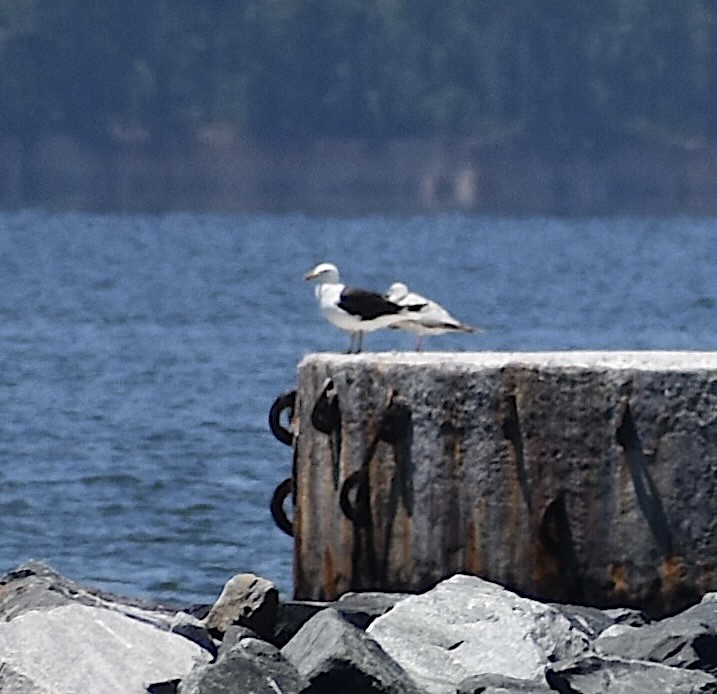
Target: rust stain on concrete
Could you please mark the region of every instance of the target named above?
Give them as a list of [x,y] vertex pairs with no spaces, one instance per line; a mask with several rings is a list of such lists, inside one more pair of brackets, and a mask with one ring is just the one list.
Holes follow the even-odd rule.
[[321,592],[319,599],[324,600],[333,600],[337,598],[336,589],[336,583],[337,579],[333,554],[328,546],[324,551],[323,569],[322,573]]
[[[442,356],[405,354],[369,355],[312,355],[300,368],[296,440],[295,579],[305,597],[330,596],[367,583],[415,588],[440,575],[462,569],[531,592],[583,594],[586,604],[631,604],[655,613],[670,609],[715,586],[714,492],[692,495],[693,479],[711,484],[715,401],[714,379],[715,357],[656,353],[577,353],[559,354],[478,354]],[[332,457],[329,439],[309,425],[309,405],[330,371],[346,412],[341,431],[341,455]],[[337,457],[340,484],[353,471],[370,466],[370,524],[356,526],[342,513],[332,475]],[[414,419],[406,445],[389,438],[373,446],[389,386],[399,388]],[[627,418],[627,397],[640,417]],[[669,428],[670,438],[659,436]]]
[[659,569],[659,573],[661,580],[662,593],[666,595],[671,595],[677,592],[683,583],[686,576],[686,567],[683,558],[679,556],[665,557]]
[[481,571],[481,552],[474,519],[470,519],[467,524],[465,541],[464,562],[464,570],[472,574],[479,575]]
[[630,589],[629,580],[626,567],[621,563],[614,563],[609,566],[609,573],[612,584],[612,592],[616,594],[627,594]]

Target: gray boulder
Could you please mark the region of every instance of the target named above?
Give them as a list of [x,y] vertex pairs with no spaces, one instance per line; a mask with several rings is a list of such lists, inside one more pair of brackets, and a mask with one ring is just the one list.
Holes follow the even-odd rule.
[[617,624],[623,624],[633,626],[643,626],[648,620],[642,612],[628,608],[616,608],[604,610],[589,606],[554,603],[548,603],[566,617],[572,624],[591,638],[595,638],[607,629]]
[[367,631],[396,662],[404,668],[427,694],[454,694],[461,682],[474,675],[495,674],[529,682],[543,682],[543,674],[550,662],[577,656],[590,648],[589,635],[554,607],[518,596],[500,586],[475,577],[460,574],[443,581],[427,593],[408,597],[397,603],[393,609],[373,622]]
[[217,647],[203,621],[186,612],[178,612],[175,616],[171,624],[170,631],[186,638],[194,642],[207,651],[214,658],[217,654]]
[[327,608],[310,619],[282,650],[283,654],[312,685],[312,694],[333,694],[340,691],[344,694],[419,694],[419,690],[406,672],[384,652],[378,644],[363,631],[347,621],[333,608]]
[[55,693],[38,682],[23,674],[17,671],[10,665],[3,661],[0,665],[0,692],[4,692],[7,694],[53,694]]
[[332,607],[349,622],[362,629],[366,629],[371,622],[380,615],[384,614],[398,602],[406,597],[407,593],[357,592],[351,592],[344,595],[334,602],[314,601],[301,601],[293,600],[281,602],[278,607],[277,619],[273,635],[269,640],[278,647],[283,647],[299,630],[308,620],[320,611],[328,607]]
[[79,604],[70,604],[43,611],[27,612],[0,626],[0,689],[15,694],[35,694],[46,691],[55,694],[75,694],[79,692],[102,692],[106,694],[143,694],[150,683],[184,677],[197,662],[206,662],[211,657],[206,651],[185,638],[113,611]]
[[459,684],[456,694],[547,694],[553,691],[542,676],[535,680],[518,679],[502,675],[489,674],[471,676]]
[[46,610],[65,605],[80,604],[93,607],[100,607],[133,617],[162,629],[169,630],[178,609],[142,600],[120,596],[93,588],[83,586],[61,575],[44,563],[36,561],[29,561],[0,578],[0,621],[10,621],[28,612],[39,610]]
[[615,624],[623,624],[629,626],[643,626],[651,621],[648,618],[642,611],[626,607],[618,607],[616,608],[609,608],[601,611],[604,615],[613,620]]
[[283,656],[277,648],[265,641],[251,637],[247,637],[243,627],[230,627],[221,648],[216,662],[196,667],[180,683],[177,690],[179,694],[258,694],[298,694],[309,691],[309,683]]
[[239,624],[251,628],[263,637],[270,639],[275,629],[279,599],[277,587],[270,581],[249,573],[235,575],[225,585],[219,597],[212,607],[204,620],[204,624],[211,633],[222,635],[233,624]]
[[552,666],[546,674],[546,679],[554,690],[563,694],[643,694],[650,693],[691,694],[712,693],[717,692],[717,679],[710,674],[697,670],[688,670],[646,661],[631,660],[615,657],[603,658],[597,655],[590,655],[575,660],[561,662]]
[[359,627],[365,629],[378,617],[386,613],[402,600],[408,597],[409,593],[383,592],[365,591],[367,592],[350,592],[343,595],[332,605],[346,620]]
[[676,667],[687,668],[694,668],[717,672],[717,603],[712,594],[708,594],[700,603],[674,616],[639,627],[617,625],[610,627],[601,633],[594,645],[596,651],[601,655],[653,661]]
[[591,638],[595,637],[603,631],[617,622],[608,616],[601,610],[591,607],[557,603],[548,603],[554,608],[566,617],[570,623]]
[[239,644],[244,639],[259,639],[261,638],[256,632],[249,628],[239,625],[232,625],[226,631],[222,640],[219,645],[218,654],[218,658],[222,655]]
[[271,643],[280,648],[287,644],[307,621],[319,612],[327,607],[330,603],[315,601],[297,601],[291,600],[284,602],[280,602],[278,607],[277,618],[273,634],[269,640]]

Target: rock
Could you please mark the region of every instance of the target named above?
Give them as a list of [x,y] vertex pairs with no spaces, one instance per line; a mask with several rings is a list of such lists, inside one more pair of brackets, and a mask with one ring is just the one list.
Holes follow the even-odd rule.
[[212,606],[211,604],[195,604],[185,607],[183,611],[200,620],[204,620],[208,614]]
[[587,634],[573,624],[558,610],[548,605],[520,597],[498,585],[471,576],[457,575],[442,582],[426,593],[405,598],[386,614],[376,619],[367,630],[390,656],[409,673],[425,693],[453,694],[461,682],[474,675],[494,674],[530,681],[540,681],[549,662],[576,656],[587,650],[590,642]]
[[47,689],[38,682],[18,672],[3,661],[0,664],[0,692],[5,692],[9,694],[55,694],[54,690]]
[[614,625],[617,620],[608,615],[606,612],[589,606],[571,605],[556,603],[548,603],[562,614],[575,626],[591,638],[595,638],[602,632],[609,627]]
[[348,621],[358,627],[365,630],[375,618],[385,613],[408,594],[404,593],[357,592],[345,594],[335,602],[313,601],[299,601],[295,600],[283,602],[279,604],[276,624],[273,635],[269,640],[280,649],[299,631],[302,625],[321,610],[332,607],[343,617]]
[[15,617],[11,622],[0,624],[0,675],[4,678],[8,672],[16,679],[13,688],[3,687],[1,691],[10,691],[14,694],[49,692],[56,694],[83,692],[101,692],[105,694],[128,694],[132,692],[144,692],[148,683],[184,677],[197,662],[207,662],[209,654],[191,641],[138,620],[103,608],[94,608],[79,604],[70,604],[43,611],[28,612]]
[[195,667],[180,684],[177,690],[179,694],[254,694],[297,694],[308,691],[309,684],[283,656],[279,650],[267,642],[251,637],[244,636],[233,642],[232,630],[237,629],[234,635],[241,635],[244,627],[230,627],[227,633],[231,645],[226,648],[223,641],[216,663]]
[[594,654],[574,660],[555,664],[546,672],[546,679],[554,690],[563,694],[643,694],[647,692],[679,694],[717,693],[717,679],[711,675],[697,670],[687,670],[650,662],[613,657],[603,658]]
[[78,602],[76,597],[80,592],[66,579],[58,574],[50,567],[40,562],[31,561],[11,571],[0,579],[0,616],[3,621],[8,621],[29,611],[49,609]]
[[36,561],[30,561],[5,575],[0,581],[0,621],[10,621],[28,612],[38,610],[46,610],[65,605],[80,604],[95,607],[100,607],[136,618],[168,631],[178,609],[141,600],[119,596],[103,591],[82,586],[66,578],[47,565]]
[[674,616],[640,627],[617,625],[606,629],[594,643],[595,650],[602,655],[654,661],[675,667],[688,668],[695,668],[717,672],[717,602],[709,598]]
[[553,691],[542,676],[538,679],[531,681],[493,674],[485,674],[472,676],[459,683],[457,694],[537,694]]
[[578,628],[586,633],[590,638],[594,638],[608,628],[616,624],[621,624],[635,626],[642,626],[649,621],[642,611],[629,608],[614,608],[602,610],[597,608],[584,605],[576,605],[557,603],[548,603],[559,611]]
[[278,605],[278,590],[272,582],[250,573],[236,574],[225,585],[219,597],[205,618],[204,623],[209,631],[222,635],[232,623],[249,627],[265,638],[271,638],[276,624]]
[[343,595],[332,605],[347,621],[364,630],[378,617],[384,614],[409,595],[408,593],[390,593],[366,591],[367,592],[351,592]]
[[339,691],[345,694],[379,693],[384,694],[419,694],[419,690],[406,672],[384,652],[378,644],[363,631],[348,622],[334,608],[327,608],[310,619],[282,650],[283,654],[312,685],[312,694],[332,694]]
[[629,626],[642,626],[646,624],[650,621],[642,611],[626,607],[619,607],[602,610],[603,614],[613,620],[615,624],[623,624]]
[[249,628],[239,625],[232,625],[227,629],[219,646],[218,653],[217,655],[220,656],[232,648],[239,644],[240,641],[247,638],[254,639],[262,639],[256,632]]
[[320,611],[326,608],[330,603],[314,601],[287,601],[279,603],[277,617],[273,636],[268,640],[280,649],[287,644],[306,622]]
[[185,612],[178,612],[175,616],[171,624],[170,631],[186,638],[197,644],[208,652],[214,658],[217,654],[217,647],[203,621]]

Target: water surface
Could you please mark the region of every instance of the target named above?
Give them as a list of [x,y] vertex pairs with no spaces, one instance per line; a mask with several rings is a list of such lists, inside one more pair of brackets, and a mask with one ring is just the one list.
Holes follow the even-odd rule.
[[[349,339],[322,321],[303,273],[321,260],[336,262],[346,282],[383,291],[396,279],[442,303],[461,320],[486,328],[483,334],[428,338],[427,350],[716,349],[717,338],[717,219],[512,219],[454,215],[336,219],[297,216],[174,214],[156,216],[67,214],[27,211],[0,214],[0,475],[0,572],[33,558],[44,560],[71,578],[125,594],[185,602],[210,602],[233,573],[251,570],[275,581],[286,594],[291,592],[292,541],[274,526],[267,507],[273,488],[291,472],[291,451],[272,438],[265,421],[273,398],[294,384],[297,362],[308,352],[346,350]],[[413,335],[386,331],[367,336],[365,350],[413,349]]]

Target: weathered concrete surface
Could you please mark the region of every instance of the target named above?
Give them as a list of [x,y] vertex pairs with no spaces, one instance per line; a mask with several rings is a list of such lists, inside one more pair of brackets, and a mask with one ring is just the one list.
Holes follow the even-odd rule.
[[476,574],[538,598],[606,606],[632,605],[656,615],[678,610],[717,584],[717,352],[568,352],[562,353],[395,353],[349,355],[309,354],[299,365],[296,417],[295,593],[300,599],[332,599],[350,589],[421,590],[458,571]]

